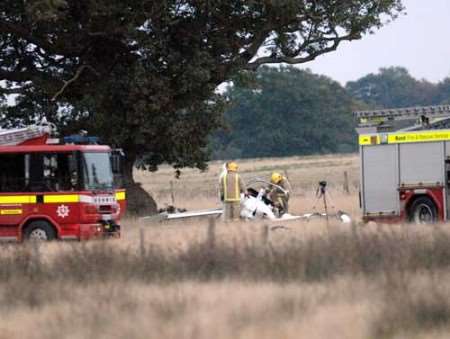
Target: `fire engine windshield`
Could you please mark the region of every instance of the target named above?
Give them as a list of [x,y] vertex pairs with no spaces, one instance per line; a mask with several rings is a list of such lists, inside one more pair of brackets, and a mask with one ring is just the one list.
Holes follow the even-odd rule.
[[87,152],[83,154],[83,159],[82,163],[83,171],[83,176],[84,188],[89,190],[108,189],[113,189],[113,175],[111,167],[110,157],[109,153]]

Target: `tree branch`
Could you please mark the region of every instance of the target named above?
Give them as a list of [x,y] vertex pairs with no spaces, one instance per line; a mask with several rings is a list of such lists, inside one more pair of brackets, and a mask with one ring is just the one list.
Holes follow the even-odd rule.
[[76,81],[81,75],[85,69],[88,69],[92,71],[95,75],[99,76],[99,74],[94,68],[89,65],[81,65],[77,70],[75,74],[72,78],[67,81],[64,81],[64,84],[60,90],[52,97],[51,101],[56,101],[56,100],[59,96],[63,94],[63,93],[69,85]]
[[[246,69],[254,71],[260,66],[264,64],[279,63],[295,64],[299,64],[314,60],[314,59],[323,54],[336,50],[340,43],[345,40],[351,40],[356,38],[351,34],[345,36],[332,39],[333,43],[332,45],[318,50],[310,53],[306,56],[302,57],[270,56],[262,57],[258,58],[252,62],[251,62],[246,65]],[[327,41],[329,39],[323,39],[321,40]],[[321,39],[316,39],[320,41]]]

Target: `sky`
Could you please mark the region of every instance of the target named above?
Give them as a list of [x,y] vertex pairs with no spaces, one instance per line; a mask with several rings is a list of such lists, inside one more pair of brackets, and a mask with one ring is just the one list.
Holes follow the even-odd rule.
[[320,56],[316,60],[301,65],[300,68],[309,68],[315,73],[327,75],[343,84],[349,81],[355,80],[369,73],[377,73],[380,67],[399,66],[406,67],[415,78],[428,80],[432,82],[438,82],[443,79],[450,76],[450,0],[403,0],[407,14],[401,16],[396,20],[376,31],[374,35],[365,35],[361,40],[342,43],[335,52]]

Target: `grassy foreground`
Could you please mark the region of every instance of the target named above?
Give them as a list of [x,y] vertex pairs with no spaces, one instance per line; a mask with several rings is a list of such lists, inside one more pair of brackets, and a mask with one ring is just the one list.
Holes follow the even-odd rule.
[[[328,228],[320,223],[307,225],[315,230],[308,232],[291,229],[273,229],[268,239],[262,237],[263,226],[242,224],[228,225],[218,223],[214,239],[207,234],[205,225],[190,225],[168,226],[173,241],[165,241],[157,234],[166,226],[157,226],[140,234],[137,227],[130,226],[130,239],[81,243],[59,243],[27,246],[5,245],[0,248],[0,338],[280,338],[430,338],[445,338],[450,330],[450,290],[448,286],[450,259],[450,235],[445,226],[420,228],[406,226],[390,227],[357,227],[333,225]],[[181,242],[176,228],[193,226],[194,238]]]
[[[447,338],[450,331],[450,225],[420,227],[409,225],[388,226],[380,225],[342,225],[332,222],[328,226],[323,220],[271,224],[246,222],[231,224],[216,223],[213,229],[206,219],[164,223],[128,219],[124,221],[123,238],[119,240],[21,245],[0,244],[0,339],[11,338],[252,338]],[[356,157],[352,156],[273,159],[241,162],[242,171],[248,180],[251,176],[267,176],[270,171],[279,167],[288,172],[295,190],[292,200],[292,212],[307,212],[315,203],[314,190],[317,180],[328,179],[335,206],[351,213],[356,221],[359,217],[356,186],[358,174]],[[173,183],[173,194],[179,205],[190,209],[217,206],[214,186],[220,165],[216,163],[208,173],[187,172],[180,180]],[[135,174],[160,202],[170,202],[172,193],[167,183],[172,179],[170,169],[164,169],[158,174]],[[342,192],[343,171],[349,172],[350,194]]]

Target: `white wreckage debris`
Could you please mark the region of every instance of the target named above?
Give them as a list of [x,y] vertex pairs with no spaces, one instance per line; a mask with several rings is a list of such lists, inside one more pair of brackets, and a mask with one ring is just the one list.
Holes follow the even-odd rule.
[[351,218],[346,212],[338,211],[335,213],[318,213],[318,212],[295,215],[285,213],[280,216],[270,200],[267,198],[265,190],[262,188],[258,192],[251,188],[248,188],[249,194],[248,196],[241,196],[241,217],[248,220],[260,219],[279,220],[287,221],[294,220],[304,220],[309,221],[316,218],[335,219],[343,223],[351,223]]

